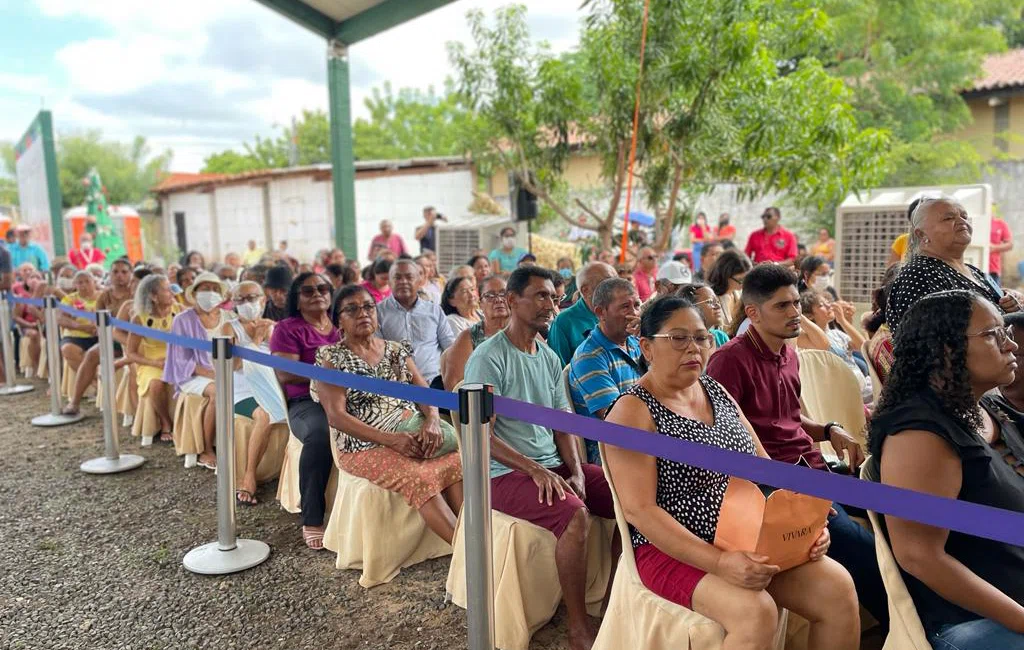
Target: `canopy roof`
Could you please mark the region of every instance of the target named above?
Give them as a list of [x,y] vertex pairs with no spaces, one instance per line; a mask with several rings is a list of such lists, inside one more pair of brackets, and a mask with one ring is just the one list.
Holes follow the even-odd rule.
[[280,13],[325,38],[349,45],[365,39],[450,3],[455,0],[255,0],[260,3]]

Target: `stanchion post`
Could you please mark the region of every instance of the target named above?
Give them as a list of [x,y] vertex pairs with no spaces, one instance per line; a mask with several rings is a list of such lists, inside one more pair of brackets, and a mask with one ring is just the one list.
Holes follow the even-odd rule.
[[35,426],[46,427],[55,427],[74,423],[83,419],[85,415],[80,412],[73,415],[62,414],[61,387],[61,357],[59,348],[60,330],[57,319],[57,302],[55,297],[48,296],[44,299],[45,305],[45,317],[47,356],[51,410],[49,414],[42,415],[32,419],[31,424]]
[[220,575],[237,572],[259,565],[269,557],[270,549],[268,545],[260,541],[236,538],[233,453],[234,414],[233,365],[231,339],[227,337],[215,337],[213,343],[213,359],[215,375],[215,397],[214,402],[216,427],[217,475],[217,518],[218,530],[217,541],[200,546],[192,550],[184,557],[183,564],[186,569],[195,573],[210,575]]
[[2,337],[2,352],[5,383],[0,389],[0,396],[21,394],[34,390],[34,386],[25,384],[16,384],[17,374],[14,359],[14,346],[11,325],[12,314],[8,298],[9,294],[5,292],[0,297],[0,337]]
[[466,542],[468,643],[469,650],[494,650],[494,625],[493,562],[491,529],[490,466],[490,424],[493,414],[493,386],[481,384],[468,384],[459,389],[459,416],[462,427],[461,445],[463,469],[465,538]]
[[113,337],[110,310],[99,310],[96,315],[96,320],[100,351],[100,366],[99,379],[101,383],[103,396],[102,402],[105,456],[83,462],[80,466],[82,472],[94,474],[107,474],[123,472],[139,467],[146,461],[144,457],[137,455],[119,455],[118,433],[115,423],[114,402],[115,380]]

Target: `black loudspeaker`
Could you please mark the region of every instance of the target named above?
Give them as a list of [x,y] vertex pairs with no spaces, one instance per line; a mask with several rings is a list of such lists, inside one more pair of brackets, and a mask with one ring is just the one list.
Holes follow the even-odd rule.
[[520,221],[536,219],[538,213],[537,196],[522,187],[516,186],[514,193],[514,203],[513,207],[516,220]]

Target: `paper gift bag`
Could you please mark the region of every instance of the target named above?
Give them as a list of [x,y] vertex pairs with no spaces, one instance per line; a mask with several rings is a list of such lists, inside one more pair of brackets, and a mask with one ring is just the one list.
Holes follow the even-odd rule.
[[786,570],[808,561],[810,551],[826,524],[831,505],[830,501],[781,489],[763,488],[747,480],[731,477],[721,507],[714,543],[717,548],[727,551],[744,551],[757,553],[769,557],[768,563]]

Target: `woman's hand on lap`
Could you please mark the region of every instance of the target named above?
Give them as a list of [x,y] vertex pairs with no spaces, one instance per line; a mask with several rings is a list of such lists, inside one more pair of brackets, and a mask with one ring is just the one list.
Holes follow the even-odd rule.
[[443,438],[440,427],[440,422],[438,418],[428,418],[424,419],[420,429],[420,441],[424,457],[431,457],[441,446],[443,442]]
[[391,438],[388,445],[393,450],[405,456],[412,458],[421,458],[424,456],[421,443],[416,437],[411,434],[405,433],[390,434]]
[[820,561],[826,554],[831,544],[829,529],[828,531],[827,525],[822,531],[809,553],[810,561]]
[[765,589],[770,583],[772,578],[781,570],[778,566],[767,564],[768,557],[748,552],[723,552],[719,558],[713,573],[731,584],[744,588],[757,591]]

